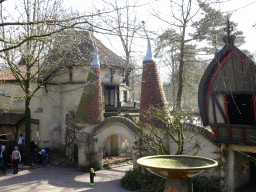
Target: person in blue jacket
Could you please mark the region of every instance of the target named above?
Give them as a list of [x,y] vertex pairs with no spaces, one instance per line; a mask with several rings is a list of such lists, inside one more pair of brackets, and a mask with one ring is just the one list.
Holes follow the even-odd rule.
[[42,165],[45,166],[43,167],[48,166],[48,155],[45,149],[43,149],[41,150],[42,160]]
[[0,167],[2,171],[3,174],[5,174],[7,168],[6,167],[8,156],[7,157],[7,152],[4,145],[1,146],[0,155]]

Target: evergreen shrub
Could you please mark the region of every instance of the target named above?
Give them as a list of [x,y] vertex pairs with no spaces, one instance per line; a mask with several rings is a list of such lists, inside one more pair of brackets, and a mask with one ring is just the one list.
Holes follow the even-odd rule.
[[[163,192],[165,187],[166,179],[165,179],[153,174],[146,170],[142,173],[139,168],[128,170],[122,179],[121,180],[121,186],[126,189],[129,190],[137,190],[151,192]],[[213,178],[215,177],[208,178],[203,176],[199,176],[192,178],[193,187],[193,191],[200,192],[217,192],[221,191],[220,182],[221,181],[217,178]]]
[[131,190],[138,190],[150,192],[163,192],[165,187],[166,179],[160,177],[153,174],[146,170],[142,173],[139,168],[134,168],[136,169],[132,169],[126,172],[125,176],[121,179],[121,186],[126,189]]
[[220,179],[214,177],[208,178],[204,176],[199,176],[192,178],[193,187],[193,191],[200,192],[220,192],[221,190],[220,183]]

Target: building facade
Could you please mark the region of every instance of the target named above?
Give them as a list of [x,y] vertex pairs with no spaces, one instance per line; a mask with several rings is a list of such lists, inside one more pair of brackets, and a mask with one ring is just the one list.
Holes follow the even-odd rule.
[[[41,147],[63,148],[65,144],[66,130],[66,114],[70,111],[76,112],[85,86],[88,82],[88,75],[90,71],[90,66],[86,65],[79,65],[75,65],[59,68],[55,65],[55,69],[50,71],[46,76],[51,79],[45,86],[38,90],[32,99],[30,107],[31,111],[31,138],[35,138],[37,144]],[[129,87],[127,70],[128,68],[125,64],[124,60],[102,44],[99,40],[93,37],[98,48],[98,54],[100,65],[101,65],[100,72],[101,85],[103,102],[103,109],[110,112],[112,110],[118,112],[118,108],[125,106],[134,106],[130,102],[129,93],[130,89]],[[0,113],[4,115],[7,114],[12,114],[18,117],[24,115],[25,105],[25,100],[21,98],[21,99],[14,97],[22,97],[23,93],[19,84],[9,68],[0,72],[0,101]],[[21,119],[18,123],[13,121],[11,123],[17,125],[13,132],[9,122],[0,122],[0,133],[11,133],[6,136],[6,140],[14,141],[21,132],[25,136],[24,123]],[[21,61],[17,66],[21,71],[25,72],[26,66]],[[34,66],[32,69],[32,74],[38,70],[38,66]],[[36,82],[31,81],[31,86],[32,88],[36,86]],[[85,35],[92,35],[86,32]],[[10,98],[3,95],[11,96]],[[106,115],[111,116],[111,113]]]

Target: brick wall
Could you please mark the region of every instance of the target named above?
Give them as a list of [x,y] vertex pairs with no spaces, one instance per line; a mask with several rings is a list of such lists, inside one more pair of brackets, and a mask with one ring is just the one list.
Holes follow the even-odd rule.
[[92,67],[88,75],[88,81],[84,88],[78,108],[76,113],[76,117],[75,118],[76,122],[96,123],[100,123],[104,120],[103,111],[103,107],[102,90],[100,72],[100,68],[96,68]]
[[163,87],[158,70],[157,66],[155,61],[144,61],[143,63],[142,84],[141,91],[140,112],[140,116],[139,118],[141,123],[147,123],[147,112],[150,107],[154,107],[160,109],[166,110],[168,105],[167,106],[167,101],[165,95]]

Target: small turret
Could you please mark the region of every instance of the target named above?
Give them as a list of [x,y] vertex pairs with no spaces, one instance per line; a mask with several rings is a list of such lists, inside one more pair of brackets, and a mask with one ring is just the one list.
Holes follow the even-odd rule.
[[96,42],[94,40],[94,55],[92,64],[89,70],[88,79],[83,91],[76,115],[76,122],[85,123],[99,123],[103,121],[104,119],[103,102],[102,93],[101,76],[100,71],[100,67]]
[[[166,110],[168,106],[163,87],[158,70],[156,63],[153,59],[152,56],[150,40],[147,34],[148,45],[147,52],[143,62],[142,82],[141,93],[140,115],[139,119],[142,124],[147,122],[147,113],[151,106],[152,107],[159,109]],[[160,124],[156,122],[158,125]]]

